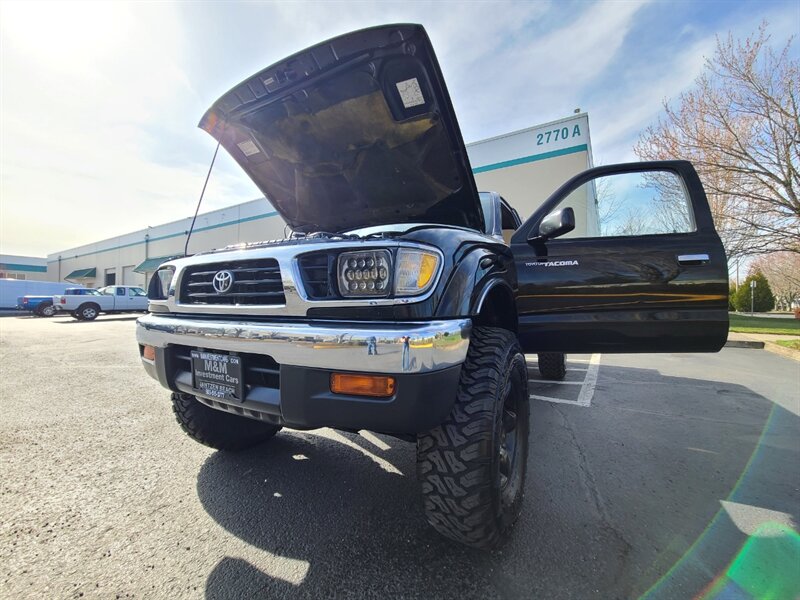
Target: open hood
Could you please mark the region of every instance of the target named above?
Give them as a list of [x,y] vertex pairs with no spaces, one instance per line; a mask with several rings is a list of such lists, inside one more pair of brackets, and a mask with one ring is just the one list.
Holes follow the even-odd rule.
[[303,232],[321,231],[338,232],[384,223],[433,222],[483,230],[483,219],[478,194],[451,101],[427,34],[421,25],[389,25],[358,31],[326,41],[268,67],[222,96],[204,115],[199,125],[221,143],[242,167],[293,230]]

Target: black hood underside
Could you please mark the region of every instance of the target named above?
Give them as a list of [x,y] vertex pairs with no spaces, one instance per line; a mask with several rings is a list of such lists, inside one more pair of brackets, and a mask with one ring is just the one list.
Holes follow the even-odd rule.
[[479,199],[456,118],[436,58],[424,29],[418,25],[392,25],[354,32],[314,46],[261,71],[220,98],[205,114],[199,125],[217,139],[240,164],[293,230],[303,232],[322,230],[336,232],[385,223],[428,222],[484,229]]

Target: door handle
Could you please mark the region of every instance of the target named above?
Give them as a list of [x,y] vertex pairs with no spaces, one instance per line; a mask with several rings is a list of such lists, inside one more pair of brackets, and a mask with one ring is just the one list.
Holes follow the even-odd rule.
[[677,258],[679,264],[684,265],[698,265],[703,264],[709,262],[710,258],[708,254],[688,254],[684,255],[679,255]]

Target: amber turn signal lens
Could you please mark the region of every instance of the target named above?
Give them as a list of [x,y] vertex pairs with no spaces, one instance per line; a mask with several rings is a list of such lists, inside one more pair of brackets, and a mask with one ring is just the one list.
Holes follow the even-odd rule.
[[143,352],[142,354],[143,358],[151,361],[155,361],[155,347],[148,345],[143,345]]
[[388,397],[394,395],[396,384],[394,377],[384,376],[363,375],[335,373],[330,377],[330,388],[333,393],[377,397]]

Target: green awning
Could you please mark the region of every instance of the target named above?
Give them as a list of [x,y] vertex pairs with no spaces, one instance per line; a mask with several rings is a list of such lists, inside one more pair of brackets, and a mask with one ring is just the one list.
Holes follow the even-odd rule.
[[85,279],[92,279],[96,278],[96,268],[91,268],[87,269],[79,269],[72,272],[63,279],[68,280],[74,279],[76,280]]
[[148,273],[155,272],[162,263],[177,257],[174,255],[169,256],[165,256],[147,259],[134,268],[134,271],[138,273]]

